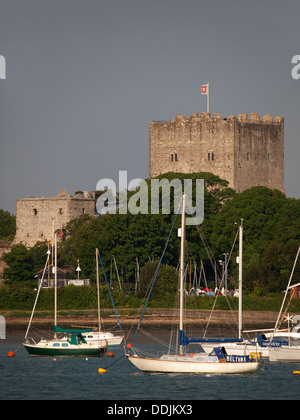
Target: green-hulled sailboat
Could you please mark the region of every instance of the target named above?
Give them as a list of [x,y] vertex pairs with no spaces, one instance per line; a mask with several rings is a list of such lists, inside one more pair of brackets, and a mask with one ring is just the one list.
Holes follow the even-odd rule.
[[[30,355],[35,356],[65,357],[69,356],[79,356],[83,357],[102,356],[107,352],[107,341],[105,340],[95,343],[87,343],[83,335],[82,334],[93,331],[89,329],[81,330],[75,330],[63,329],[57,326],[57,238],[55,234],[55,288],[54,311],[54,339],[42,339],[38,342],[36,342],[31,338],[28,337],[28,335],[38,298],[42,283],[43,283],[43,278],[40,283],[36,299],[26,333],[23,345]],[[44,275],[49,259],[50,251],[47,252],[48,256],[43,275]]]
[[[83,356],[87,357],[98,356],[96,357],[102,356],[106,353],[107,347],[107,342],[103,341],[103,346],[100,342],[96,345],[91,343],[87,343],[82,335],[93,330],[74,330],[62,329],[59,327],[55,326],[54,331],[55,337],[49,340],[45,339],[41,339],[38,343],[36,343],[27,339],[24,344],[24,346],[30,355],[35,356],[49,356],[53,357],[68,356]],[[62,334],[61,338],[57,338],[57,333]]]

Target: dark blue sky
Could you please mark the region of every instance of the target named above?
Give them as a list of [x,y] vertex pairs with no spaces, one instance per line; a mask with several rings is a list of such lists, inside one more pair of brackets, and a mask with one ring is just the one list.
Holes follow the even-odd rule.
[[200,93],[200,86],[209,80],[211,112],[219,112],[225,117],[231,114],[249,113],[285,115],[285,186],[288,197],[300,198],[299,165],[300,81],[291,77],[292,57],[300,53],[300,2],[292,0],[209,0],[84,0],[0,0],[0,55],[5,56],[7,67],[7,80],[0,80],[0,207],[15,213],[15,199],[32,196],[55,196],[61,187],[73,193],[77,190],[94,190],[99,179],[112,178],[117,184],[119,170],[128,170],[128,179],[148,177],[148,129],[150,120],[171,120],[178,113],[188,116],[195,112],[205,111],[207,101]]

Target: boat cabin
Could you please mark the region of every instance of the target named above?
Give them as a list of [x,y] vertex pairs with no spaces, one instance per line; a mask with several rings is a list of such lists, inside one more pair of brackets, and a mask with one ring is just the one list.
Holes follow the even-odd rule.
[[[54,265],[50,265],[46,268],[42,286],[40,287],[45,288],[54,288],[55,284],[55,269]],[[57,268],[57,285],[58,287],[62,287],[67,285],[66,275],[65,271],[59,268]],[[38,287],[40,286],[40,282],[42,281],[44,269],[43,269],[39,271],[38,271],[36,276],[38,280]]]

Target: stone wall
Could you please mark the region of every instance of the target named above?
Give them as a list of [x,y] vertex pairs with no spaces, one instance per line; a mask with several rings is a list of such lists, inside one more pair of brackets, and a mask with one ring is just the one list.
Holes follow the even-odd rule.
[[271,115],[264,116],[261,122],[259,114],[252,114],[249,120],[246,115],[242,114],[237,121],[234,134],[235,141],[234,186],[237,191],[243,191],[255,185],[262,185],[285,192],[284,187],[284,121],[283,117],[276,117],[274,123]]
[[14,244],[21,243],[29,247],[33,246],[36,242],[43,241],[51,241],[53,236],[53,230],[62,229],[66,223],[73,219],[78,217],[84,213],[94,217],[95,211],[95,201],[94,194],[86,192],[72,196],[66,191],[61,189],[56,197],[26,198],[16,200],[16,235],[14,240]]
[[167,172],[180,172],[184,173],[203,172],[211,172],[229,181],[229,185],[239,192],[256,185],[264,185],[272,188],[276,188],[284,192],[283,174],[284,152],[284,117],[276,117],[274,122],[271,115],[266,115],[260,120],[259,114],[251,114],[249,120],[247,114],[241,114],[237,117],[233,115],[224,118],[218,113],[212,114],[203,111],[200,116],[196,113],[187,118],[178,113],[172,121],[149,122],[149,173],[151,178]]

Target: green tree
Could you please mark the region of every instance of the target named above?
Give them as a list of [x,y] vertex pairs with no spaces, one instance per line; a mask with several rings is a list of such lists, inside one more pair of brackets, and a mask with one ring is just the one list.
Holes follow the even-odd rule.
[[[67,224],[64,230],[66,239],[60,246],[60,254],[64,255],[63,265],[74,266],[78,258],[84,275],[95,280],[95,263],[94,256],[96,246],[99,250],[105,267],[108,272],[114,256],[118,266],[119,274],[123,273],[122,281],[133,283],[136,269],[136,257],[142,267],[147,261],[160,258],[170,231],[171,226],[174,219],[174,195],[172,189],[170,200],[170,214],[151,214],[151,180],[147,180],[149,203],[148,214],[107,214],[94,219],[90,218],[80,218]],[[183,185],[186,178],[192,179],[194,191],[196,186],[195,179],[205,179],[205,219],[202,228],[208,236],[211,229],[211,221],[222,207],[223,203],[235,194],[232,190],[228,188],[228,182],[223,180],[216,176],[208,173],[188,174],[167,173],[159,177],[170,181],[174,178],[179,179]],[[200,245],[199,227],[190,226],[187,232],[189,256],[199,258],[201,253],[201,258],[208,261],[204,247]],[[179,259],[179,249],[177,233],[177,229],[180,225],[180,215],[176,222],[164,259],[164,263],[176,267]],[[135,192],[128,192],[128,201],[132,198]]]
[[259,262],[262,252],[270,243],[274,237],[275,230],[281,211],[287,200],[283,193],[277,190],[271,190],[265,187],[254,187],[234,196],[232,200],[226,203],[214,220],[212,234],[210,239],[214,253],[220,259],[223,253],[231,250],[238,226],[243,218],[244,236],[244,252],[243,265],[245,269]]
[[12,247],[11,252],[4,255],[3,259],[8,267],[4,268],[3,277],[6,281],[7,284],[19,282],[26,282],[30,280],[33,280],[35,273],[34,273],[32,256],[24,245],[20,244]]
[[[260,262],[249,267],[244,274],[244,285],[246,290],[257,295],[278,292],[286,289],[294,263],[295,258],[299,245],[299,241],[289,241],[288,243],[278,242],[274,240],[270,244],[263,252]],[[300,261],[297,262],[292,282],[292,284],[299,283],[300,281]]]
[[[261,294],[281,290],[285,287],[300,236],[300,200],[290,199],[277,190],[271,190],[265,187],[255,187],[238,194],[228,187],[228,182],[210,173],[181,174],[175,173],[166,173],[157,178],[170,180],[178,178],[183,186],[185,178],[193,179],[194,198],[195,194],[196,179],[205,179],[204,202],[204,222],[199,226],[187,226],[186,235],[186,257],[189,262],[195,260],[198,266],[203,261],[207,282],[215,282],[214,262],[224,258],[223,253],[231,251],[240,221],[244,219],[243,265],[245,289],[252,293]],[[108,214],[94,218],[84,215],[68,223],[64,228],[63,240],[59,244],[58,257],[59,267],[66,269],[74,276],[78,258],[80,260],[81,276],[94,281],[96,277],[95,248],[98,248],[108,277],[113,257],[116,261],[123,286],[133,289],[136,270],[136,257],[142,270],[147,266],[147,271],[152,270],[147,262],[160,260],[174,217],[173,189],[170,198],[171,214],[154,214],[150,212],[151,180],[147,179],[147,192],[149,199],[149,214]],[[8,267],[5,272],[6,278],[12,282],[32,278],[44,265],[44,254],[47,248],[45,244],[40,244],[30,250],[20,247],[12,250],[5,258]],[[179,240],[177,230],[181,222],[178,214],[163,261],[163,266],[176,268],[179,261]],[[237,279],[238,267],[234,259],[238,252],[237,242],[229,266],[229,277]],[[135,199],[134,192],[128,192],[128,200]],[[117,281],[115,271],[113,269],[113,281]]]
[[300,199],[287,198],[285,203],[282,207],[277,219],[276,224],[274,231],[274,239],[278,242],[283,242],[287,243],[288,241],[295,240],[299,241],[300,237]]
[[151,262],[150,261],[142,267],[140,274],[140,283],[137,292],[137,297],[144,297],[149,291],[153,281],[155,279],[155,283],[152,290],[151,297],[155,299],[160,298],[161,300],[166,299],[167,301],[170,296],[174,297],[177,291],[178,285],[178,272],[175,267],[164,264],[161,265],[158,273],[156,279],[155,276],[159,262],[158,260]]
[[16,230],[16,219],[15,215],[12,215],[7,211],[0,209],[0,239],[10,239],[10,240],[14,238]]
[[36,281],[35,277],[37,272],[45,266],[46,260],[47,245],[44,243],[37,243],[34,247],[27,249],[23,244],[14,245],[9,253],[7,253],[2,257],[7,266],[4,270],[3,275],[4,280],[5,278],[5,283],[9,284],[16,283],[23,283],[30,282],[36,286]]

